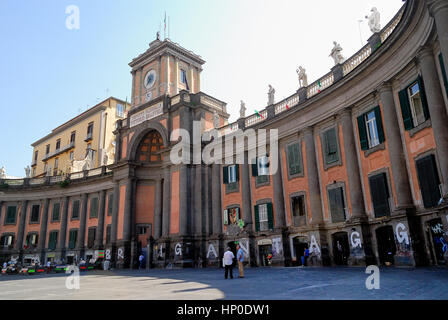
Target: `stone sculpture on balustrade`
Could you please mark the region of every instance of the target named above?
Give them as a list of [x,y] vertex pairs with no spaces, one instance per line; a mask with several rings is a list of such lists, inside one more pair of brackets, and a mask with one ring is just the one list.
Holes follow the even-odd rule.
[[298,75],[299,81],[299,88],[306,87],[308,86],[307,76],[306,71],[307,70],[302,67],[303,66],[299,66],[299,67],[296,71]]
[[275,89],[270,85],[269,84],[268,99],[268,106],[273,105],[275,102]]
[[370,16],[367,16],[364,18],[368,19],[368,24],[370,29],[372,33],[377,33],[381,31],[380,18],[380,14],[377,9],[376,7],[375,7],[371,9],[371,13],[372,12]]
[[330,54],[330,56],[334,59],[335,65],[342,64],[345,60],[341,52],[343,51],[342,47],[335,41],[333,42],[334,46]]

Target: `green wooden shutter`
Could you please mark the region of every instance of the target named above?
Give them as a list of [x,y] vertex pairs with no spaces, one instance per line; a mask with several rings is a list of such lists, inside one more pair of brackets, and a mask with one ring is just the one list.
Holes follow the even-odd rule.
[[223,167],[223,182],[224,184],[228,184],[229,183],[228,180],[228,169],[229,171],[228,167]]
[[239,166],[237,163],[235,166],[236,180],[237,183],[239,180]]
[[255,231],[259,232],[258,231],[260,230],[259,221],[259,212],[258,205],[256,205],[254,206],[255,220]]
[[433,207],[437,205],[441,197],[440,192],[439,186],[440,182],[434,155],[431,155],[417,161],[416,163],[419,185],[423,199],[424,207],[427,208]]
[[388,201],[389,195],[388,191],[386,174],[382,173],[372,177],[369,179],[369,183],[371,195],[374,211],[375,217],[388,216],[390,214],[389,199]]
[[378,106],[374,109],[375,113],[375,116],[378,134],[379,143],[381,144],[382,143],[385,141],[385,137],[382,121],[381,111],[379,106]]
[[332,163],[338,160],[337,147],[337,142],[336,131],[333,127],[332,129],[328,130],[324,133],[325,147],[326,156],[325,154],[326,163],[328,164]]
[[441,68],[443,78],[444,82],[444,84],[447,95],[448,97],[448,78],[446,70],[442,53],[440,53],[439,56],[439,60]]
[[273,230],[274,226],[273,210],[273,206],[272,203],[267,203],[268,220],[269,229]]
[[408,92],[408,88],[405,89],[399,92],[400,105],[401,107],[402,114],[405,130],[409,130],[413,128],[414,127],[413,122],[411,110],[409,100]]
[[252,161],[252,175],[253,177],[257,177],[258,175],[258,158],[257,158]]
[[423,110],[425,117],[426,120],[430,118],[430,114],[429,112],[427,99],[425,91],[423,78],[420,75],[418,78],[418,83],[420,91],[420,95],[422,103]]
[[358,129],[360,141],[361,149],[364,150],[368,150],[369,148],[367,136],[367,133],[365,119],[365,115],[362,115],[357,118],[358,125]]
[[226,208],[223,213],[224,225],[228,225],[228,211]]

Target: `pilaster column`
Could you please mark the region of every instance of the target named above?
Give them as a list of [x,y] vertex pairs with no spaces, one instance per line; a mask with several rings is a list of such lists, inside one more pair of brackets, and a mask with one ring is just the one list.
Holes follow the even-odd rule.
[[134,198],[133,199],[134,183],[135,178],[128,178],[126,182],[125,202],[124,209],[123,232],[123,238],[122,240],[126,241],[130,241],[132,236],[132,205]]
[[274,205],[275,223],[276,228],[286,227],[285,218],[285,208],[283,191],[282,172],[280,150],[278,150],[277,155],[278,166],[277,170],[273,175],[273,182],[274,202],[273,207]]
[[445,0],[427,0],[429,8],[430,15],[434,17],[441,50],[444,59],[445,69],[448,70],[448,2]]
[[198,235],[202,235],[203,222],[202,215],[203,211],[202,198],[205,196],[203,190],[203,165],[200,164],[195,166],[194,171],[194,181],[193,179],[194,187],[194,208],[193,213],[194,217],[192,225],[194,229],[194,234]]
[[221,202],[221,165],[217,164],[212,164],[212,206],[213,234],[220,234],[222,233]]
[[64,199],[63,206],[60,232],[58,249],[63,250],[61,249],[65,249],[66,245],[67,227],[69,208],[69,197],[65,197]]
[[391,168],[397,199],[397,208],[408,207],[413,205],[405,159],[403,155],[404,153],[397,115],[397,108],[395,104],[391,83],[384,82],[378,89],[379,94],[382,104],[383,119],[385,130],[385,134],[387,142]]
[[45,250],[47,228],[48,216],[50,199],[45,199],[43,211],[41,219],[40,231],[39,238],[39,244],[38,249],[42,251]]
[[160,179],[156,180],[155,191],[154,215],[154,229],[153,227],[154,233],[154,237],[156,240],[160,238],[162,234],[162,181],[163,180]]
[[113,192],[113,201],[112,214],[111,235],[111,244],[115,244],[117,240],[118,226],[118,215],[119,199],[120,195],[119,188],[119,183],[115,181]]
[[171,175],[170,168],[168,167],[164,169],[163,193],[163,206],[162,229],[162,235],[163,237],[167,237],[169,236],[170,226],[170,219],[171,197],[171,186],[170,188],[171,180]]
[[28,202],[27,200],[26,200],[22,202],[22,203],[19,216],[20,217],[17,235],[17,239],[15,247],[15,250],[21,250],[23,247],[24,232],[26,221]]
[[304,130],[304,138],[306,146],[307,173],[309,192],[310,205],[311,209],[312,223],[314,225],[319,224],[323,222],[323,215],[321,203],[321,195],[319,178],[317,166],[316,157],[314,137],[313,128],[309,127]]
[[354,218],[364,218],[366,217],[364,205],[360,171],[358,166],[356,144],[354,137],[354,133],[353,126],[351,109],[347,108],[341,114],[341,120],[346,163],[347,174],[348,178],[348,185],[350,192],[350,201],[352,209],[351,216]]
[[174,84],[174,95],[177,95],[179,92],[178,84],[179,82],[179,61],[178,57],[175,57],[175,62],[174,79],[175,77]]
[[242,217],[246,224],[249,225],[249,230],[252,230],[252,226],[253,222],[252,217],[251,191],[250,182],[250,171],[248,161],[248,154],[246,150],[244,153],[244,164],[240,164],[241,170],[241,176],[242,210]]
[[96,237],[95,242],[95,247],[99,249],[103,247],[104,224],[105,219],[106,203],[106,193],[105,189],[100,191],[99,200],[99,207],[98,224]]
[[85,245],[86,224],[87,218],[88,195],[87,193],[83,193],[85,194],[82,194],[81,199],[82,206],[80,219],[79,236],[77,240],[77,244],[76,247],[79,251],[80,250],[84,249]]
[[188,184],[189,178],[189,168],[185,165],[181,165],[179,168],[179,210],[180,236],[185,236],[189,234],[190,228],[190,214],[189,205],[190,198],[189,182]]
[[438,79],[438,75],[432,49],[425,47],[419,52],[419,56],[421,71],[425,86],[425,90],[433,129],[433,132],[437,149],[437,154],[439,162],[439,168],[442,176],[443,192],[445,195],[448,191],[448,125],[447,127],[448,117],[446,112],[444,100],[440,83]]

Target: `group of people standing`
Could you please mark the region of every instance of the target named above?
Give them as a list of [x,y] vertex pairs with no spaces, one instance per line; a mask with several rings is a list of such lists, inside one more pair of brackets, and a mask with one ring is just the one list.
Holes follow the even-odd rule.
[[[223,261],[223,266],[225,269],[225,279],[229,279],[228,278],[230,272],[230,279],[233,279],[233,259],[235,259],[235,257],[233,253],[230,248],[231,247],[227,247],[225,254],[224,252]],[[242,249],[239,244],[236,245],[237,253],[237,257],[236,257],[238,265],[239,273],[239,278],[244,278],[244,268],[243,264],[244,258],[244,253]]]

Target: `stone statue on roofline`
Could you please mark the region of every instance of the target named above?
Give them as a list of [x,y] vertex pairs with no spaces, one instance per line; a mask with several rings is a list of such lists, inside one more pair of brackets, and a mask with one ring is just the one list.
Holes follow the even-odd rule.
[[220,127],[220,119],[218,114],[217,111],[214,111],[213,116],[213,124],[215,129]]
[[26,178],[30,178],[30,175],[31,169],[29,165],[28,166],[24,168],[26,176]]
[[372,12],[370,16],[366,16],[365,18],[368,19],[368,24],[370,29],[372,33],[377,33],[381,31],[380,18],[380,14],[375,6],[371,9],[371,13]]
[[268,105],[273,105],[275,103],[275,99],[274,94],[275,96],[275,90],[269,83],[268,99]]
[[334,46],[330,54],[330,56],[334,59],[335,65],[342,64],[345,60],[341,52],[343,51],[342,47],[335,41],[333,42]]
[[0,179],[5,179],[6,177],[6,171],[3,165],[0,169]]
[[299,81],[299,86],[300,88],[305,87],[309,86],[308,85],[306,70],[301,66],[299,66],[299,67],[296,71],[298,75]]
[[240,104],[241,102],[240,113],[240,118],[245,118],[245,114],[246,110],[245,104],[241,99]]

